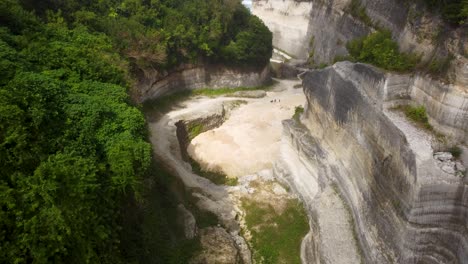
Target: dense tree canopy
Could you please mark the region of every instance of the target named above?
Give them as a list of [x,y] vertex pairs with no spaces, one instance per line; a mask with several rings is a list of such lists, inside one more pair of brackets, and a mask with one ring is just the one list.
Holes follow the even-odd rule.
[[237,64],[265,65],[271,54],[271,33],[237,1],[224,0],[44,0],[1,0],[0,5],[0,263],[125,263],[119,247],[121,203],[130,196],[135,197],[151,161],[151,148],[146,139],[145,119],[137,108],[130,105],[127,89],[132,82],[131,65],[166,70],[181,63],[197,61],[201,58],[215,62],[230,62]]

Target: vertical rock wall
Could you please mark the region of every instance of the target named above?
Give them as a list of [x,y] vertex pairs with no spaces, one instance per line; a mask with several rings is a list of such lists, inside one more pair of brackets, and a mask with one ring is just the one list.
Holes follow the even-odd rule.
[[359,0],[367,15],[370,19],[370,23],[361,19],[351,12],[349,6],[352,0],[253,0],[252,13],[261,18],[273,33],[274,46],[294,55],[299,59],[308,60],[317,65],[324,63],[330,64],[336,59],[347,54],[346,43],[353,39],[364,36],[380,28],[391,30],[394,38],[404,52],[413,52],[421,55],[424,62],[430,62],[435,58],[442,60],[451,54],[455,57],[451,64],[450,82],[467,92],[468,82],[468,34],[467,25],[454,28],[444,23],[439,16],[428,11],[424,5],[416,1],[388,0]]
[[239,67],[229,67],[221,65],[212,65],[207,64],[203,65],[182,65],[180,68],[168,73],[160,72],[151,69],[141,73],[138,83],[132,97],[138,102],[143,102],[147,100],[155,99],[160,97],[166,95],[184,90],[192,90],[204,88],[210,88],[214,89],[219,88],[252,87],[263,85],[271,81],[269,67],[268,65],[260,69],[243,69]]
[[350,208],[354,221],[360,246],[366,263],[468,263],[468,183],[466,179],[445,173],[437,165],[430,150],[413,145],[424,139],[415,139],[385,111],[385,105],[394,100],[406,100],[414,95],[411,86],[405,85],[413,80],[406,76],[389,76],[370,66],[343,62],[323,70],[310,72],[303,75],[304,91],[307,97],[306,111],[302,119],[303,127],[299,129],[285,123],[285,138],[295,150],[304,166],[311,168],[308,172],[303,172],[295,177],[289,177],[289,182],[303,197],[309,208],[313,208],[313,198],[302,187],[303,177],[317,177],[320,184],[319,193],[332,183],[336,184],[339,191]]

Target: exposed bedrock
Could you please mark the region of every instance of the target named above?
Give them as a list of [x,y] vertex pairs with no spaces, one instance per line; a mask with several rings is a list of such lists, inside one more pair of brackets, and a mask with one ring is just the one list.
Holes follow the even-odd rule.
[[253,69],[244,69],[237,67],[230,67],[219,65],[204,64],[202,65],[183,65],[171,72],[159,72],[153,69],[141,71],[138,85],[132,95],[136,101],[141,102],[184,90],[192,90],[204,88],[210,88],[214,89],[218,88],[251,87],[259,86],[267,83],[271,80],[270,75],[269,67]]
[[[306,108],[300,124],[292,120],[283,122],[284,128],[282,153],[283,165],[276,168],[277,174],[281,174],[302,198],[312,217],[312,234],[303,243],[303,258],[310,263],[319,260],[323,263],[346,263],[346,259],[330,255],[329,243],[336,243],[338,250],[345,242],[350,246],[349,253],[356,260],[359,253],[366,263],[468,263],[468,180],[444,172],[433,157],[430,134],[414,126],[396,112],[385,107],[394,100],[419,100],[438,107],[444,117],[440,120],[434,115],[432,119],[442,123],[447,121],[453,127],[457,120],[466,127],[467,108],[448,107],[458,100],[455,95],[440,96],[447,102],[442,102],[437,99],[423,99],[415,89],[424,89],[424,85],[418,86],[419,79],[385,74],[368,65],[343,62],[322,70],[307,72],[302,76],[304,89],[307,100]],[[321,230],[333,230],[325,219],[333,219],[323,213],[333,212],[355,227],[356,250],[345,231],[336,237]],[[330,185],[347,206],[332,206],[323,211],[323,197],[334,197]],[[351,220],[347,221],[343,210],[347,208]],[[424,94],[438,94],[426,90]],[[411,83],[413,87],[407,87],[406,83]]]
[[364,36],[374,31],[378,28],[384,28],[390,30],[403,51],[421,54],[423,61],[430,61],[434,58],[441,59],[446,58],[450,52],[455,58],[451,64],[452,73],[449,80],[465,89],[468,85],[468,59],[466,55],[468,51],[468,38],[466,26],[461,26],[457,29],[450,28],[437,16],[424,9],[424,6],[413,1],[409,3],[399,0],[360,0],[361,5],[365,7],[366,13],[372,22],[363,21],[352,14],[349,8],[351,0],[253,0],[252,12],[263,20],[273,33],[273,45],[299,59],[313,59],[314,64],[326,63],[331,64],[336,57],[347,55],[346,42]]
[[418,75],[413,76],[393,74],[386,74],[382,93],[383,99],[386,105],[395,105],[404,104],[423,105],[427,111],[430,123],[437,131],[447,136],[456,141],[468,143],[468,92],[463,90],[460,86],[444,84],[438,81]]

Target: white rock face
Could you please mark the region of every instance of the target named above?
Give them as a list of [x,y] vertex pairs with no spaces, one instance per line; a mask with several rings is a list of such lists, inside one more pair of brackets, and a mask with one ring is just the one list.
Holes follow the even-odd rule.
[[420,54],[425,62],[431,61],[434,57],[440,60],[446,59],[449,52],[455,57],[450,66],[452,72],[450,77],[451,82],[461,87],[463,91],[468,92],[468,59],[462,54],[466,54],[468,40],[464,26],[441,35],[444,25],[439,17],[423,10],[420,5],[413,2],[405,4],[398,0],[360,0],[371,22],[362,20],[351,13],[348,8],[351,0],[311,0],[307,1],[285,0],[257,0],[253,2],[252,12],[263,20],[273,33],[273,45],[301,59],[307,59],[312,55],[312,62],[317,65],[324,63],[331,64],[337,56],[349,55],[346,48],[347,42],[375,31],[378,26],[390,30],[394,38],[398,43],[402,51]]
[[[434,136],[417,127],[401,115],[385,107],[391,100],[408,100],[409,95],[406,84],[411,78],[402,77],[389,80],[387,74],[369,65],[342,62],[322,70],[308,72],[302,76],[304,89],[308,102],[300,125],[291,120],[284,122],[284,139],[289,147],[287,159],[301,165],[289,167],[308,168],[300,172],[282,173],[295,191],[299,192],[311,214],[313,231],[332,230],[316,236],[317,232],[312,232],[302,255],[312,264],[325,255],[324,263],[339,263],[342,259],[329,254],[334,244],[339,251],[341,234],[345,242],[346,232],[332,235],[335,229],[325,225],[334,222],[325,220],[328,214],[340,206],[324,206],[321,211],[318,200],[332,183],[337,187],[350,210],[365,263],[468,263],[468,256],[466,231],[467,227],[468,189],[465,179],[458,172],[463,170],[463,164],[456,161],[447,153],[433,153],[431,142]],[[305,184],[310,180],[318,182],[318,187]],[[344,227],[335,222],[337,230]],[[459,123],[466,124],[467,120],[462,118]],[[350,258],[349,263],[360,263]],[[323,237],[331,233],[331,238]]]
[[139,79],[139,83],[132,96],[139,102],[142,102],[180,91],[187,90],[192,90],[204,88],[210,88],[215,89],[220,88],[243,87],[253,87],[262,85],[271,80],[268,66],[255,71],[216,65],[195,66],[191,65],[181,66],[181,68],[170,73],[162,73],[152,70],[144,73]]
[[259,16],[273,33],[273,45],[278,48],[297,58],[307,58],[308,55],[310,38],[308,33],[309,23],[309,19],[308,18],[313,5],[313,2],[303,2],[276,0],[259,0],[253,1],[252,10],[252,14]]
[[451,153],[445,152],[436,152],[438,153],[434,153],[434,158],[438,159],[440,161],[448,161],[453,159],[453,155]]

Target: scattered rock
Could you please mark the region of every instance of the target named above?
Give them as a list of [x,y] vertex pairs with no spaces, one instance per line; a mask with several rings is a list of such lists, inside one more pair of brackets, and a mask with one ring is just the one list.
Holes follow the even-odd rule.
[[458,162],[455,162],[456,175],[460,177],[464,177],[467,170],[466,168],[461,162],[457,161]]
[[184,234],[187,239],[191,239],[195,237],[197,235],[197,231],[196,220],[192,213],[188,210],[187,210],[183,204],[179,204],[177,208],[178,219],[179,225],[183,226]]
[[457,161],[456,163],[455,161],[455,166],[457,171],[464,172],[462,173],[466,172],[466,168],[461,162]]
[[455,164],[454,162],[445,162],[447,163],[443,163],[441,169],[445,172],[449,174],[455,174],[456,171]]
[[439,160],[443,162],[446,161],[452,160],[453,159],[453,155],[451,153],[447,152],[437,152],[434,154],[434,158]]
[[466,168],[461,161],[454,161],[454,158],[452,154],[448,152],[438,152],[434,154],[434,158],[436,159],[438,165],[441,169],[443,171],[449,174],[455,175],[461,177],[465,176]]
[[234,264],[241,263],[241,258],[239,252],[237,248],[234,240],[231,235],[227,233],[225,229],[218,227],[208,227],[210,228],[200,229],[200,242],[203,250],[195,257],[189,262],[192,264]]
[[287,195],[287,191],[280,185],[278,183],[274,183],[273,186],[272,191],[273,189],[273,193],[280,196]]
[[270,181],[274,180],[274,175],[272,170],[270,169],[267,169],[263,170],[257,173],[260,178],[265,181]]

